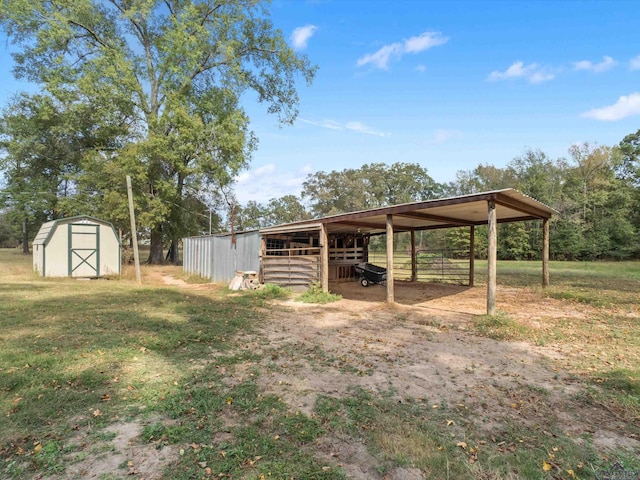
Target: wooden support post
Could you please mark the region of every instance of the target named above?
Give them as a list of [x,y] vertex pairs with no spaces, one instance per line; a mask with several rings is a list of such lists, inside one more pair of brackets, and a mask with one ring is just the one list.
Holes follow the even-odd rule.
[[126,179],[128,196],[128,200],[130,216],[131,233],[131,237],[133,248],[136,279],[138,284],[141,284],[141,276],[139,255],[136,226],[134,206],[132,188],[131,177],[128,175],[126,175]]
[[326,224],[321,224],[320,237],[320,248],[321,264],[320,268],[321,272],[321,280],[322,288],[324,292],[329,292],[329,244]]
[[412,267],[411,274],[411,281],[416,283],[417,279],[417,253],[415,241],[415,231],[411,230],[410,234],[411,238],[411,263]]
[[394,247],[393,228],[393,215],[388,214],[386,218],[386,241],[387,271],[386,275],[387,293],[387,303],[391,304],[395,303],[394,294],[394,286],[393,263],[393,251]]
[[495,201],[489,199],[488,204],[488,266],[487,289],[487,315],[494,315],[496,311],[497,270],[497,222]]
[[546,289],[549,285],[549,219],[545,218],[543,221],[543,239],[542,262],[542,287]]
[[475,226],[471,225],[470,228],[470,236],[469,259],[469,286],[472,287],[474,286],[475,270]]

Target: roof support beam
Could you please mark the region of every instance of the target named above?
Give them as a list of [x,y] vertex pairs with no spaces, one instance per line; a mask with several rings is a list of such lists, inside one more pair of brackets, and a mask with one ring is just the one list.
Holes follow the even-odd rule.
[[514,209],[532,216],[538,219],[549,218],[551,215],[541,211],[518,200],[504,196],[497,195],[495,199],[495,203],[510,208]]
[[385,228],[385,224],[379,224],[370,222],[352,221],[342,221],[338,222],[334,222],[333,224],[342,225],[346,225],[350,226],[366,228],[380,230],[384,231],[386,227]]
[[418,219],[430,220],[435,221],[442,222],[446,222],[452,225],[466,226],[474,224],[471,222],[454,218],[436,215],[427,214],[419,212],[404,212],[402,213],[397,213],[396,216],[400,216]]
[[[386,224],[378,224],[369,222],[351,221],[342,221],[338,222],[334,222],[328,225],[342,225],[358,227],[373,229],[381,230],[383,234],[386,228]],[[400,227],[395,230],[399,232],[402,231],[408,231],[415,230],[414,228],[404,227]]]

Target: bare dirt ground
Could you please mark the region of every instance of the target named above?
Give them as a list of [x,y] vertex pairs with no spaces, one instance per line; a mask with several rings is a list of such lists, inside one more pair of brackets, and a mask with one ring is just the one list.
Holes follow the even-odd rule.
[[[239,382],[259,367],[261,388],[284,399],[292,408],[311,415],[318,395],[344,397],[355,387],[392,394],[399,401],[423,401],[435,408],[455,408],[465,413],[489,442],[500,443],[503,426],[516,422],[550,436],[555,428],[580,442],[581,435],[588,433],[597,449],[622,448],[638,451],[640,440],[605,406],[575,401],[587,385],[567,367],[580,345],[556,344],[552,347],[541,347],[525,341],[497,341],[471,333],[473,324],[486,310],[486,290],[481,287],[469,288],[449,285],[396,283],[396,306],[385,304],[385,288],[381,286],[362,287],[356,282],[332,284],[331,291],[343,296],[342,300],[326,305],[310,305],[291,300],[276,302],[262,311],[264,318],[255,334],[246,335],[243,346],[262,357],[258,365],[250,362],[234,366],[228,381]],[[163,459],[138,441],[141,425],[125,423],[112,427],[116,436],[111,454],[96,460],[79,461],[74,473],[83,478],[97,478],[96,473],[128,459],[131,473],[147,479],[157,478],[163,465],[175,458],[176,452],[167,451]],[[498,310],[534,328],[554,319],[588,319],[598,313],[594,307],[541,297],[539,293],[525,289],[498,287]],[[321,438],[315,447],[315,453],[339,464],[350,477],[356,479],[416,480],[424,477],[418,469],[399,468],[381,475],[377,460],[368,453],[365,446],[350,439],[329,436]],[[155,280],[168,286],[202,291],[221,288],[210,284],[192,285],[163,274]]]
[[[386,288],[379,286],[363,288],[357,283],[351,282],[332,285],[332,292],[341,294],[343,299],[325,306],[309,305],[293,301],[282,302],[268,313],[269,320],[247,348],[272,352],[265,362],[271,364],[260,378],[264,389],[280,396],[294,407],[310,415],[318,395],[345,396],[353,386],[375,391],[393,391],[399,401],[420,399],[436,408],[447,406],[465,410],[481,432],[485,432],[489,441],[500,442],[501,425],[515,422],[538,429],[551,436],[550,430],[557,428],[579,442],[581,434],[590,434],[596,449],[623,448],[638,450],[640,442],[606,406],[586,404],[574,401],[586,387],[583,381],[564,367],[571,355],[575,355],[575,346],[538,347],[528,342],[498,341],[469,333],[473,322],[486,312],[486,289],[433,284],[396,283],[395,294],[398,304],[391,307],[384,303]],[[539,293],[522,289],[498,287],[498,310],[533,327],[556,318],[586,319],[598,313],[594,307],[541,297]],[[342,452],[343,469],[354,478],[379,478],[374,462],[363,448],[342,446],[327,449]],[[413,478],[410,473],[402,472],[385,478]]]

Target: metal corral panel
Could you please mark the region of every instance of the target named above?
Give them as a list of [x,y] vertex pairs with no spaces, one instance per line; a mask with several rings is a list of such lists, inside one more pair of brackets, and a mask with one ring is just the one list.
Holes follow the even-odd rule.
[[184,238],[183,243],[184,248],[183,259],[183,267],[185,272],[200,275],[210,279],[214,282],[228,282],[233,279],[237,271],[260,271],[260,256],[261,238],[258,231],[252,231],[235,234],[235,245],[233,244],[231,235],[216,235]]

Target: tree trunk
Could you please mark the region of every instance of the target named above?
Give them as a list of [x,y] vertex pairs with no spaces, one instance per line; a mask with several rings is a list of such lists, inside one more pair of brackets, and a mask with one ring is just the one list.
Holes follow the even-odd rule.
[[151,234],[151,240],[150,251],[147,263],[152,264],[159,265],[164,263],[163,250],[163,246],[162,242],[163,238],[162,231],[160,227],[152,229]]
[[22,238],[23,254],[27,255],[30,254],[28,237],[27,220],[26,218],[23,219],[22,230]]
[[173,265],[180,265],[179,245],[179,241],[177,238],[172,240],[170,261],[171,261]]

